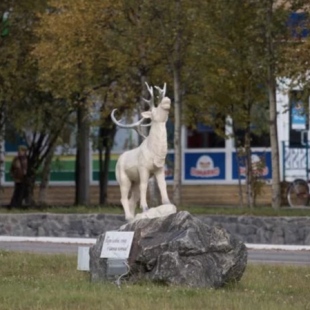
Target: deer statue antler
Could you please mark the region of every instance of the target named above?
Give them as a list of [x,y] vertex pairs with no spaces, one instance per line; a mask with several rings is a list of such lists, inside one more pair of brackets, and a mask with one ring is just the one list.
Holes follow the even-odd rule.
[[154,106],[154,94],[152,85],[151,88],[146,81],[145,83],[149,92],[151,96],[150,100],[148,100],[144,98],[143,99],[149,106],[152,109]]
[[160,103],[165,96],[166,94],[166,83],[164,83],[164,85],[162,89],[160,87],[156,86],[155,87],[158,91],[159,92],[159,96],[158,97]]
[[121,128],[126,128],[126,129],[130,128],[136,130],[138,134],[142,136],[143,138],[147,138],[146,137],[142,132],[141,127],[148,127],[152,125],[150,124],[142,124],[144,120],[146,120],[147,119],[142,117],[139,121],[138,121],[134,123],[130,124],[126,124],[122,123],[116,119],[114,115],[116,110],[118,109],[113,109],[112,114],[111,112],[111,117],[114,123]]

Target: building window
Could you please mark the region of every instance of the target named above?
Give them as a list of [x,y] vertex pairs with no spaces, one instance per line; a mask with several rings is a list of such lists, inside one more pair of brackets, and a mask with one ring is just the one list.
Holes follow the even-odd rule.
[[201,124],[198,124],[196,128],[192,129],[188,128],[187,131],[187,148],[225,148],[225,139],[216,133],[212,127]]
[[309,14],[306,12],[292,12],[289,17],[288,20],[287,24],[290,32],[291,37],[294,39],[303,39],[309,36],[309,29],[308,25],[309,21]]
[[[269,133],[265,133],[259,134],[255,133],[253,128],[253,130],[251,132],[251,147],[270,147],[270,137]],[[236,133],[235,142],[235,146],[244,146],[245,144],[245,130],[239,129],[237,129],[235,135]]]

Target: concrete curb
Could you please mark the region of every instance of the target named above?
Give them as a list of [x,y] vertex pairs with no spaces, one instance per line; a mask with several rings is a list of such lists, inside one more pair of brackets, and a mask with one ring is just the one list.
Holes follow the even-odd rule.
[[81,244],[81,245],[85,244],[94,245],[97,239],[93,238],[74,238],[54,237],[33,237],[13,236],[0,236],[0,242],[41,242],[50,243],[71,244]]
[[[68,244],[91,245],[95,244],[97,239],[93,238],[78,238],[44,237],[33,237],[11,236],[0,236],[0,242],[38,242]],[[286,245],[264,244],[255,244],[245,243],[246,247],[253,250],[275,250],[298,251],[310,251],[310,246],[304,245]]]

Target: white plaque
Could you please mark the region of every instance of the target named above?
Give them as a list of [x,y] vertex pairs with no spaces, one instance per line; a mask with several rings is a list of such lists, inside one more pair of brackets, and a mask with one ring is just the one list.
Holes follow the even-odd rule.
[[89,254],[89,247],[79,246],[78,249],[78,265],[77,269],[81,271],[90,271],[89,262],[90,259]]
[[113,231],[110,231],[106,232],[100,258],[126,259],[130,256],[129,255],[133,239],[134,233],[135,232],[123,232]]

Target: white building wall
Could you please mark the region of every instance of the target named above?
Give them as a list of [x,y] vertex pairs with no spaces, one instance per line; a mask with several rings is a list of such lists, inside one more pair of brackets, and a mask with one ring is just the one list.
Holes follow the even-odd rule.
[[[290,80],[286,80],[282,82],[279,82],[279,86],[277,92],[278,120],[278,131],[279,145],[281,170],[281,180],[290,182],[296,178],[307,178],[307,167],[310,163],[309,156],[309,152],[306,147],[302,148],[293,148],[289,147],[290,113],[290,100],[289,98],[290,94],[290,90],[302,90],[301,87],[289,88]],[[305,131],[308,135],[308,146],[310,143],[309,139],[310,137],[310,130],[305,130],[300,132],[300,139],[304,138]]]

